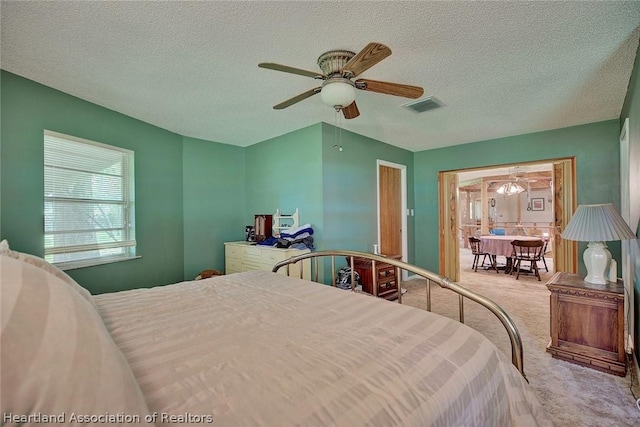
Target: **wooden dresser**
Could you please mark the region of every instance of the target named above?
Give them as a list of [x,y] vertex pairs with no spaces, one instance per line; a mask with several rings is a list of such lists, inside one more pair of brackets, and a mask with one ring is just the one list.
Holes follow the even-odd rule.
[[624,342],[624,287],[622,283],[610,282],[605,285],[591,284],[583,281],[584,275],[557,272],[546,284],[551,293],[550,300],[550,327],[551,341],[546,349],[554,358],[561,359],[609,373],[621,376],[626,374]]
[[[398,280],[396,276],[396,268],[390,264],[377,262],[375,264],[375,271],[373,270],[372,261],[356,257],[354,260],[354,269],[359,274],[363,292],[371,294],[378,297],[384,298],[390,300],[398,299]],[[401,260],[401,255],[389,255],[385,257],[397,260]]]

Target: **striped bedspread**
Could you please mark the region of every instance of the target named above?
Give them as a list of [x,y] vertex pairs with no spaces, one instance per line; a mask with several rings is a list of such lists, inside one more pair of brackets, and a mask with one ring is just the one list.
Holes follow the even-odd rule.
[[254,271],[160,287],[100,295],[94,297],[107,327],[127,358],[146,398],[150,411],[157,412],[158,425],[176,425],[194,423],[222,426],[508,426],[551,425],[528,385],[504,355],[480,334],[462,324],[432,313],[359,294],[272,273]]

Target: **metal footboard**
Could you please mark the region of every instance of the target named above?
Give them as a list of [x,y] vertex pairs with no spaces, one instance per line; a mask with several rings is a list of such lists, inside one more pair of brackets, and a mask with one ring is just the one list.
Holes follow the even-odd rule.
[[[440,287],[456,292],[459,298],[459,321],[464,324],[464,298],[467,298],[481,305],[493,313],[499,320],[505,328],[510,339],[512,354],[512,363],[527,381],[523,365],[523,350],[521,337],[514,323],[507,313],[495,302],[448,279],[420,267],[380,255],[363,252],[344,250],[326,250],[299,255],[275,264],[272,271],[276,272],[281,268],[286,268],[287,275],[289,275],[289,266],[305,259],[311,258],[313,262],[313,280],[319,283],[319,258],[331,257],[331,284],[335,286],[336,263],[334,258],[339,257],[348,259],[351,270],[351,286],[354,291],[355,281],[354,258],[360,258],[372,261],[372,274],[376,274],[376,262],[393,265],[396,270],[398,303],[402,303],[401,280],[401,271],[405,270],[426,279],[427,283],[426,289],[427,311],[431,311],[431,282],[437,283]],[[299,274],[301,279],[303,274],[303,264],[300,264]]]

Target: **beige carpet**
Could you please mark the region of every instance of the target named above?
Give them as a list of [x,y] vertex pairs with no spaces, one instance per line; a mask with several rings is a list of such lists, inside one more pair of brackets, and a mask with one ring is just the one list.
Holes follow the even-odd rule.
[[[514,321],[522,337],[524,349],[524,370],[531,385],[543,406],[551,416],[556,426],[640,426],[640,412],[630,391],[630,373],[626,377],[619,377],[552,358],[545,350],[549,340],[549,292],[544,283],[553,275],[543,270],[541,282],[531,275],[522,276],[516,282],[515,277],[492,271],[473,272],[470,268],[471,260],[463,251],[461,258],[461,284],[491,299],[503,307]],[[502,325],[493,314],[467,300],[465,304],[465,323],[484,334],[511,358],[511,353],[508,336]],[[432,291],[432,311],[458,320],[458,298],[452,292],[433,286]],[[408,280],[402,284],[407,291],[403,298],[403,304],[426,309],[426,282],[422,280]],[[635,396],[640,396],[640,387],[634,386]],[[634,384],[639,383],[634,377]]]

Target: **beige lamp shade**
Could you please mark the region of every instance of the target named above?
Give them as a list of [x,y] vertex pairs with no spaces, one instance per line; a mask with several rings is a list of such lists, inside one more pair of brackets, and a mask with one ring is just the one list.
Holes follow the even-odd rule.
[[612,204],[580,205],[575,212],[569,223],[561,235],[562,238],[577,241],[613,241],[635,239],[635,235],[621,216],[615,209]]

